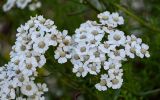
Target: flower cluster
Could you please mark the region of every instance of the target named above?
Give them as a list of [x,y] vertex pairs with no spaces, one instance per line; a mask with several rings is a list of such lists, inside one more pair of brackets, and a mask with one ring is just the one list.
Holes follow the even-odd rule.
[[[71,61],[74,66],[73,69],[73,73],[76,73],[76,76],[80,77],[80,76],[84,77],[88,74],[95,75],[101,74],[100,82],[95,85],[95,86],[99,91],[103,91],[107,90],[107,88],[117,89],[121,87],[122,85],[123,80],[122,76],[123,76],[122,61],[126,61],[128,57],[129,58],[135,58],[135,56],[142,58],[145,56],[148,57],[150,56],[148,51],[149,47],[149,46],[143,43],[141,39],[136,37],[133,35],[129,36],[125,36],[124,32],[117,29],[115,28],[119,25],[125,24],[124,23],[124,19],[117,13],[111,13],[107,11],[102,13],[101,12],[98,16],[99,20],[100,20],[100,24],[95,21],[88,21],[82,24],[81,24],[80,28],[76,29],[74,36],[73,34],[72,42],[73,40],[72,47],[72,56]],[[103,69],[105,71],[102,71],[106,73],[102,74],[101,72]]]
[[129,36],[125,36],[124,32],[117,29],[116,30],[116,26],[124,24],[123,18],[117,13],[111,13],[107,11],[106,12],[99,14],[98,17],[100,20],[100,24],[95,21],[88,21],[85,23],[81,24],[80,28],[76,29],[75,33],[71,38],[68,34],[68,30],[59,31],[52,20],[46,19],[42,16],[31,17],[31,18],[25,25],[21,25],[17,30],[16,39],[15,45],[12,47],[12,51],[10,53],[10,57],[11,59],[9,63],[4,65],[5,66],[0,67],[0,99],[3,100],[15,99],[18,100],[44,100],[44,93],[48,91],[46,84],[42,83],[36,83],[35,79],[38,75],[37,69],[42,67],[46,63],[46,59],[44,55],[49,48],[50,45],[56,47],[54,57],[60,64],[65,63],[70,60],[73,65],[73,73],[76,73],[76,77],[84,77],[89,74],[93,75],[97,75],[101,74],[100,82],[94,86],[100,91],[104,91],[108,89],[108,88],[117,89],[121,87],[123,82],[123,75],[122,62],[127,60],[127,58],[135,58],[135,56],[142,58],[146,57],[150,57],[148,50],[149,46],[143,43],[141,39],[136,37],[133,35]]
[[41,7],[41,2],[37,0],[7,0],[6,4],[3,5],[3,10],[6,12],[10,10],[11,9],[16,5],[18,8],[23,9],[28,5],[29,5],[29,10],[33,11],[34,10]]
[[57,61],[60,63],[64,63],[68,61],[66,60],[72,56],[68,53],[70,49],[71,39],[71,37],[67,35],[67,31],[65,30],[62,32],[58,31],[52,20],[43,18],[43,16],[35,16],[37,17],[32,17],[25,25],[21,25],[17,30],[18,32],[16,36],[16,40],[15,44],[12,48],[12,50],[10,53],[10,58],[11,58],[10,62],[2,67],[0,67],[0,99],[3,100],[15,99],[15,97],[19,100],[27,99],[28,100],[44,100],[44,98],[43,94],[48,91],[46,84],[42,83],[36,83],[35,79],[38,74],[36,70],[37,68],[41,68],[46,62],[46,59],[44,55],[47,50],[48,50],[49,46],[57,46],[57,50],[55,52],[55,58],[59,60]]

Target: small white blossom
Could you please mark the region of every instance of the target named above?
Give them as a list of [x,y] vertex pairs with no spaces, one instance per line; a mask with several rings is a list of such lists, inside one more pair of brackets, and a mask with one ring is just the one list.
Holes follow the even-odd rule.
[[79,77],[81,76],[84,77],[87,75],[88,71],[88,67],[84,66],[85,65],[81,62],[74,64],[74,67],[72,71],[74,72],[72,73],[76,73],[76,76]]
[[119,60],[109,59],[109,60],[104,62],[104,68],[105,70],[112,69],[117,69],[121,67],[122,65],[120,61]]
[[124,36],[124,32],[117,30],[113,32],[108,35],[109,43],[112,44],[113,44],[117,46],[124,45],[126,41],[126,37]]
[[116,45],[111,45],[110,46],[109,41],[105,41],[102,45],[101,43],[98,47],[99,49],[100,50],[105,53],[110,53],[110,51],[115,49]]
[[98,19],[99,17],[100,21],[103,25],[108,25],[109,27],[111,23],[110,22],[110,16],[111,16],[110,12],[106,11],[105,12],[98,14]]
[[119,60],[125,60],[125,58],[126,54],[124,49],[119,49],[121,50],[117,50],[111,51],[109,54],[108,52],[108,56],[112,59]]
[[71,58],[71,55],[64,51],[63,48],[59,48],[61,47],[57,48],[56,52],[55,50],[55,56],[54,54],[55,59],[58,59],[58,63],[63,64],[61,63],[66,63],[67,61],[67,59]]
[[33,45],[33,49],[38,52],[41,53],[45,53],[45,52],[49,47],[48,40],[44,37],[41,37],[37,38],[37,39]]
[[21,87],[21,91],[24,95],[29,96],[31,96],[35,94],[38,90],[38,89],[35,83],[31,81],[31,82],[26,83]]
[[114,69],[109,69],[108,72],[109,77],[111,78],[115,78],[122,77],[123,73],[123,70],[118,68],[112,68]]
[[89,69],[88,69],[90,74],[95,75],[97,75],[100,71],[101,67],[101,63],[100,63],[92,62],[94,63],[90,63],[86,65]]
[[137,55],[142,58],[145,56],[148,57],[150,57],[150,55],[148,51],[149,47],[149,46],[143,43],[141,46],[140,50],[139,51],[138,53],[137,51]]
[[105,75],[101,75],[100,82],[101,83],[97,83],[95,86],[97,90],[98,89],[100,91],[106,91],[107,90],[108,76],[107,74],[103,74]]
[[112,24],[113,22],[113,27],[117,27],[117,25],[121,25],[124,24],[124,20],[123,17],[119,16],[119,14],[117,13],[112,13],[111,16],[112,19],[111,20]]
[[114,89],[118,89],[122,86],[123,80],[121,77],[116,77],[118,78],[109,78],[109,80],[107,86],[110,88]]

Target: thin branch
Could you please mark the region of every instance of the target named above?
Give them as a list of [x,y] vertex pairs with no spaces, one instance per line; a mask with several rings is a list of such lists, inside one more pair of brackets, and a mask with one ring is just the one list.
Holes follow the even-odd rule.
[[139,95],[146,95],[155,93],[160,92],[160,88],[157,89],[153,90],[152,90],[145,92],[139,93]]

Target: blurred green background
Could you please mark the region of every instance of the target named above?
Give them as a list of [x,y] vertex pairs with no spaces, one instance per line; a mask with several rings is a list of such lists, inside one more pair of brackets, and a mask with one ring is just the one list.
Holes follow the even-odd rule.
[[36,81],[41,82],[46,82],[49,88],[49,92],[46,94],[47,100],[160,100],[160,44],[160,0],[42,0],[42,7],[37,10],[32,12],[27,9],[22,10],[15,8],[5,14],[2,10],[2,5],[7,1],[3,0],[0,3],[0,65],[3,65],[9,61],[9,54],[11,47],[15,41],[16,29],[22,24],[29,20],[30,16],[42,15],[46,18],[49,18],[55,21],[56,26],[57,25],[58,29],[62,31],[64,29],[69,30],[70,35],[74,34],[74,30],[80,26],[80,24],[88,20],[97,20],[97,14],[106,10],[113,12],[119,12],[123,16],[125,20],[125,24],[119,27],[119,29],[123,30],[127,35],[134,34],[143,39],[143,42],[148,44],[150,47],[149,52],[150,50],[151,57],[148,59],[143,59],[137,58],[123,63],[124,75],[124,82],[122,88],[118,90],[114,90],[110,89],[105,92],[100,92],[95,89],[94,84],[100,80],[96,77],[87,76],[86,78],[77,78],[72,72],[72,65],[69,63],[61,65],[56,63],[54,59],[54,48],[50,48],[46,53],[47,63],[43,69],[39,69],[39,75]]

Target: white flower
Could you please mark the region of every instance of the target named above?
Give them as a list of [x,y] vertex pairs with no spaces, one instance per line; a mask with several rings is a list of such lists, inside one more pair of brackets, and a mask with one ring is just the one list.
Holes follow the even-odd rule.
[[101,41],[97,40],[93,39],[94,40],[90,40],[89,43],[90,48],[93,48],[99,46],[100,42]]
[[104,69],[106,70],[111,69],[115,69],[116,67],[116,69],[121,67],[122,65],[120,61],[119,60],[109,59],[109,60],[104,62]]
[[130,57],[131,58],[135,58],[135,54],[136,54],[140,51],[140,47],[141,48],[139,44],[135,42],[133,42],[129,45],[130,44],[126,44],[125,47],[126,55]]
[[15,90],[13,89],[12,88],[10,92],[7,96],[9,97],[6,99],[14,99],[16,96]]
[[57,40],[59,39],[58,36],[59,32],[56,30],[54,30],[54,32],[53,30],[51,34],[47,33],[46,36],[46,40],[47,38],[49,43],[47,44],[54,46],[58,45],[57,44]]
[[68,46],[70,46],[71,42],[71,37],[67,35],[68,33],[68,31],[67,30],[63,30],[62,34],[61,38],[62,36],[62,41],[60,41],[59,47],[63,47],[63,49],[67,50]]
[[92,62],[94,63],[90,63],[86,65],[89,69],[89,73],[93,75],[97,75],[100,71],[101,67],[101,63]]
[[138,43],[136,44],[141,44],[142,43],[142,39],[138,38],[134,35],[130,35],[132,36],[127,36],[126,41],[129,45],[130,44],[134,42]]
[[104,43],[99,45],[98,48],[100,50],[105,53],[110,53],[110,50],[114,50],[116,46],[117,45],[111,45],[110,46],[109,41],[105,41]]
[[121,46],[125,45],[126,39],[125,35],[124,37],[124,32],[123,31],[115,30],[116,31],[112,32],[108,35],[108,39],[110,44],[113,44],[117,46],[123,45]]
[[95,40],[100,41],[101,41],[104,36],[104,32],[101,28],[100,30],[100,27],[96,27],[94,26],[93,28],[89,28],[89,33],[93,35]]
[[17,56],[19,55],[15,56],[12,58],[11,57],[11,62],[16,66],[21,66],[23,63],[25,59],[24,60],[24,56]]
[[54,54],[55,59],[58,59],[58,63],[62,64],[63,63],[67,62],[67,59],[71,58],[71,55],[64,51],[62,48],[58,47],[56,51],[55,52],[55,56]]
[[45,33],[46,32],[40,30],[38,31],[33,31],[31,35],[31,39],[34,41],[36,41],[39,37],[43,37]]
[[89,51],[89,45],[85,43],[82,42],[78,44],[75,49],[76,53],[81,56],[83,55],[87,55]]
[[33,45],[34,52],[35,51],[41,53],[45,53],[46,50],[48,50],[49,46],[47,38],[43,37],[41,37],[37,38],[37,39]]
[[74,66],[73,71],[72,69],[73,73],[76,73],[76,76],[79,77],[81,76],[84,77],[87,75],[88,71],[88,67],[84,66],[85,65],[81,62],[77,62],[79,63],[75,63]]
[[111,13],[107,11],[99,14],[98,13],[98,18],[99,18],[101,23],[104,25],[108,25],[108,27],[117,27],[117,25],[121,25],[124,24],[124,20],[123,17],[119,16],[119,14],[118,13],[114,13],[110,14]]
[[35,58],[34,57],[26,59],[25,63],[21,66],[19,66],[19,68],[22,72],[24,74],[29,76],[32,75],[33,72],[36,71],[36,66],[37,68],[38,64]]
[[81,42],[89,42],[89,41],[94,39],[94,36],[91,34],[89,34],[88,30],[83,28],[81,29],[80,27],[78,30],[77,28],[75,32],[76,34],[74,36],[74,41],[78,43]]
[[124,20],[123,17],[119,16],[119,14],[117,13],[112,13],[111,16],[112,19],[110,20],[112,24],[113,22],[113,27],[117,27],[117,25],[121,25],[124,24]]
[[141,50],[140,48],[139,52],[137,52],[137,56],[141,57],[142,59],[144,56],[149,57],[150,57],[149,51],[148,53],[149,46],[143,43],[141,46]]
[[77,62],[81,61],[80,57],[81,58],[78,54],[72,52],[71,56],[72,54],[72,56],[70,61],[74,64]]
[[26,44],[22,44],[21,42],[16,42],[15,47],[15,52],[20,53],[18,54],[23,54],[27,52],[30,48],[31,47]]
[[21,91],[24,95],[28,96],[32,96],[38,91],[37,87],[33,81],[26,83],[21,87]]
[[39,91],[47,92],[48,90],[47,86],[44,82],[43,84],[39,83],[37,84],[38,88]]
[[18,76],[13,79],[16,80],[17,80],[17,86],[21,86],[26,83],[29,82],[29,77],[25,75],[21,74],[20,75],[16,75]]
[[102,27],[103,31],[104,29],[105,34],[108,34],[113,32],[114,30],[114,29],[109,27],[103,26]]
[[114,69],[109,69],[108,72],[109,77],[111,78],[115,78],[122,77],[123,73],[123,70],[118,68],[112,68]]
[[107,84],[107,86],[112,88],[113,89],[118,89],[122,86],[123,80],[121,77],[116,77],[118,78],[111,78],[107,79],[109,80]]
[[100,20],[100,21],[103,25],[107,25],[110,26],[110,22],[109,22],[111,14],[109,13],[111,12],[106,11],[104,12],[97,15],[99,16],[97,16]]
[[108,56],[112,59],[119,60],[125,60],[125,58],[126,54],[124,49],[119,49],[121,50],[117,50],[111,51],[109,54],[108,52]]
[[89,52],[88,52],[90,56],[90,61],[97,62],[102,62],[106,60],[106,58],[105,53],[104,53],[99,50],[97,49],[99,48],[93,48],[92,50],[91,48]]
[[45,91],[46,93],[48,90],[47,86],[44,82],[43,84],[39,83],[37,84],[38,90],[38,95],[43,95]]
[[37,62],[39,68],[40,68],[46,63],[46,59],[44,55],[39,54],[35,54],[37,55],[34,55]]
[[100,81],[101,80],[99,84],[98,82],[95,86],[97,90],[98,89],[100,91],[106,91],[107,90],[108,76],[107,74],[103,74],[105,75],[101,75]]

